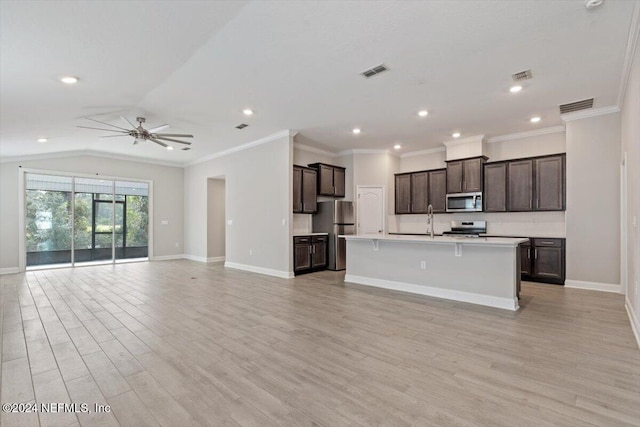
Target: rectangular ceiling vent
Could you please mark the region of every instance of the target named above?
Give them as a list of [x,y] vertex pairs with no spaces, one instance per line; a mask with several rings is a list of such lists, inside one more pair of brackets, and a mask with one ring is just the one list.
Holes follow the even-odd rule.
[[522,71],[512,74],[512,79],[515,81],[520,81],[527,80],[532,78],[532,74],[530,68],[526,70]]
[[388,71],[389,68],[385,65],[381,64],[377,66],[369,69],[362,72],[361,73],[365,78],[369,78],[386,71]]
[[591,99],[586,99],[570,103],[559,105],[560,114],[565,114],[577,111],[588,109],[593,107],[594,98],[589,98]]
[[248,125],[248,124],[243,123],[241,124],[237,126],[236,125],[236,129],[243,129],[249,126]]

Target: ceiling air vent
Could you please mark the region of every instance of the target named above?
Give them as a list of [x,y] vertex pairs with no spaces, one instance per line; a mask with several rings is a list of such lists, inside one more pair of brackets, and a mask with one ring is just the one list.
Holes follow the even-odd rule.
[[594,98],[589,98],[591,99],[586,99],[570,103],[559,105],[560,114],[565,114],[586,109],[593,108]]
[[243,129],[249,126],[248,125],[248,124],[243,123],[241,124],[237,126],[236,125],[236,129]]
[[532,74],[530,69],[522,71],[512,74],[512,78],[514,81],[518,81],[527,80],[532,78]]
[[181,149],[183,150],[181,151],[187,151],[191,149],[191,147],[186,147]]
[[362,72],[361,73],[365,78],[369,78],[386,71],[389,70],[387,66],[383,64],[381,64],[377,66],[369,69]]

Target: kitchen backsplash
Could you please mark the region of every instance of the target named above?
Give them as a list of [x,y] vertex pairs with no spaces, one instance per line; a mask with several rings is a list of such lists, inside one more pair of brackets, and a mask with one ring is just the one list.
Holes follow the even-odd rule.
[[[434,214],[435,234],[450,230],[450,221],[481,220],[487,221],[487,233],[494,235],[536,237],[565,237],[565,211],[559,212],[536,212],[474,213]],[[425,233],[427,229],[426,221],[427,215],[388,215],[388,232],[415,233]]]
[[293,234],[303,234],[312,232],[312,215],[308,214],[293,214]]

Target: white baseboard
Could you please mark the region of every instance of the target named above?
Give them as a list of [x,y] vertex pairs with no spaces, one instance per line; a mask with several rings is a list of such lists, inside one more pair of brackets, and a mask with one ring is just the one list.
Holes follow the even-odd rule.
[[202,257],[188,254],[183,254],[182,257],[184,259],[195,261],[199,262],[206,263],[208,259],[206,257]]
[[512,299],[508,298],[490,296],[466,292],[406,283],[346,274],[344,281],[369,286],[382,288],[406,292],[446,299],[470,303],[497,308],[514,311],[519,309],[517,298]]
[[0,268],[0,275],[13,274],[19,273],[20,271],[18,267],[10,267],[8,268]]
[[184,259],[185,255],[183,254],[175,254],[173,255],[155,256],[150,260],[153,261],[162,261],[171,260]]
[[564,285],[567,288],[571,288],[592,290],[617,293],[622,293],[622,289],[620,284],[612,284],[597,282],[592,282],[575,280],[571,280],[567,279]]
[[271,269],[249,265],[231,262],[225,262],[224,266],[227,268],[237,269],[261,274],[283,278],[293,278],[294,276],[292,272],[289,272]]
[[640,321],[636,315],[632,306],[628,298],[625,298],[625,307],[627,311],[628,317],[629,317],[633,333],[635,337],[638,346],[640,349]]
[[220,262],[224,262],[226,257],[224,256],[220,256],[218,257],[211,257],[207,258],[207,262],[209,263]]

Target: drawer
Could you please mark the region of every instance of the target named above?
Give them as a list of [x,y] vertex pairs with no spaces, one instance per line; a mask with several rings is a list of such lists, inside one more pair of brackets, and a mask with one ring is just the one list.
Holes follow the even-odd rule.
[[316,243],[319,242],[326,242],[328,238],[328,236],[324,235],[320,236],[312,236],[312,242]]
[[307,244],[311,243],[311,237],[309,236],[296,236],[298,237],[294,237],[294,244]]
[[533,243],[534,246],[539,247],[554,247],[561,248],[563,245],[563,239],[552,239],[534,238],[536,239],[532,239]]

